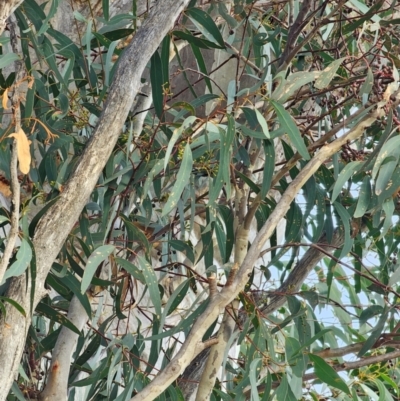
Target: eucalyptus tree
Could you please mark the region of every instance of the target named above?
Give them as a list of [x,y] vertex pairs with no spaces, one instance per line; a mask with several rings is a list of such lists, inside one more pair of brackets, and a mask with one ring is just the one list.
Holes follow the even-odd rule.
[[0,13],[2,124],[0,135],[2,259],[0,265],[0,399],[141,400],[165,399],[228,400],[335,399],[339,400],[398,399],[398,260],[398,191],[400,184],[398,57],[399,36],[397,2],[329,1],[233,1],[214,2],[160,0],[156,2],[61,1],[7,1]]

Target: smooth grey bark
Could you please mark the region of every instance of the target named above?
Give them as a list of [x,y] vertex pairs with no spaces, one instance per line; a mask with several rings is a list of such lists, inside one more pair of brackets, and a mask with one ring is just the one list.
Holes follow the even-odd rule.
[[[75,350],[79,335],[77,333],[73,332],[65,326],[63,326],[57,340],[56,344],[52,353],[52,359],[48,379],[44,391],[40,394],[39,399],[43,401],[58,401],[67,399],[69,373],[71,364],[72,355]],[[78,297],[74,296],[71,300],[67,317],[79,330],[82,330],[88,318],[87,314]]]
[[[140,78],[150,58],[189,0],[159,0],[119,60],[107,100],[97,126],[75,170],[57,201],[39,221],[33,240],[36,255],[37,273],[35,295],[33,301],[33,310],[45,293],[44,284],[46,277],[66,238],[87,202],[108,159],[116,143],[133,101],[140,88]],[[31,322],[30,311],[30,282],[24,275],[11,281],[7,296],[15,300],[26,310],[26,318],[14,308],[6,305],[7,316],[0,315],[0,390],[0,401],[5,400],[11,387],[21,359],[27,332]]]

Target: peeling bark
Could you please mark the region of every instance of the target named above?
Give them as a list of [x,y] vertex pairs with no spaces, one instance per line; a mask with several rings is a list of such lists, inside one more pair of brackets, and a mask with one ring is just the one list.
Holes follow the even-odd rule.
[[6,21],[19,6],[23,1],[24,0],[3,0],[0,9],[0,35],[4,32],[6,25]]

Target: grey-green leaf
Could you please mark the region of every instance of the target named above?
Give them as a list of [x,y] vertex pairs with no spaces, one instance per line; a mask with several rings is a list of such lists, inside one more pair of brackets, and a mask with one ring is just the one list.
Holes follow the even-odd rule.
[[164,207],[162,212],[162,216],[166,215],[177,206],[178,201],[186,185],[188,184],[193,164],[192,154],[189,143],[188,145],[187,143],[184,153],[182,161],[176,180],[175,184],[170,194],[167,202]]
[[104,245],[94,250],[94,252],[90,256],[87,261],[81,283],[81,292],[83,295],[88,288],[97,269],[99,265],[111,255],[116,248],[112,245]]
[[142,256],[138,256],[139,264],[142,270],[143,275],[145,279],[145,282],[148,288],[151,300],[153,304],[155,313],[160,320],[161,316],[161,303],[160,292],[158,286],[158,280],[153,268],[147,260]]
[[343,168],[338,177],[333,189],[331,201],[334,202],[342,190],[346,183],[352,175],[362,164],[363,163],[359,161],[355,161],[349,163]]
[[369,176],[365,176],[361,185],[359,194],[359,198],[357,204],[356,209],[353,216],[356,218],[362,217],[364,215],[368,208],[371,198],[371,187],[370,178]]
[[305,160],[309,160],[310,156],[307,150],[306,146],[299,130],[297,126],[289,113],[285,109],[282,105],[277,102],[270,100],[270,102],[273,107],[274,108],[280,123],[281,127],[285,130],[294,146],[300,154]]
[[346,393],[346,394],[350,394],[350,390],[346,384],[335,370],[322,358],[316,355],[308,354],[309,358],[314,364],[314,370],[317,377],[323,382]]
[[208,40],[215,41],[221,48],[225,48],[225,44],[222,35],[209,14],[202,10],[197,8],[190,8],[186,10],[186,12],[192,21],[201,31]]
[[28,243],[25,239],[21,239],[21,244],[16,256],[16,260],[6,271],[3,278],[3,283],[9,278],[18,276],[25,272],[31,261],[32,257],[32,250]]
[[347,57],[342,57],[337,60],[333,61],[329,66],[325,68],[316,80],[315,85],[316,89],[323,89],[327,87],[330,83],[334,77],[338,69],[342,63],[346,58]]

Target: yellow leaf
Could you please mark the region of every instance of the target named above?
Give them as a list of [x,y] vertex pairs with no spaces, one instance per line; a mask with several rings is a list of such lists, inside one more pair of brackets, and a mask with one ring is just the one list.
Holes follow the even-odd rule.
[[9,109],[7,108],[8,98],[8,89],[7,87],[4,91],[2,98],[2,106],[4,110],[5,110]]
[[17,142],[17,151],[20,171],[24,174],[28,174],[29,173],[31,161],[30,146],[31,141],[27,137],[23,130],[20,128],[18,132],[10,134],[9,137],[15,138]]

